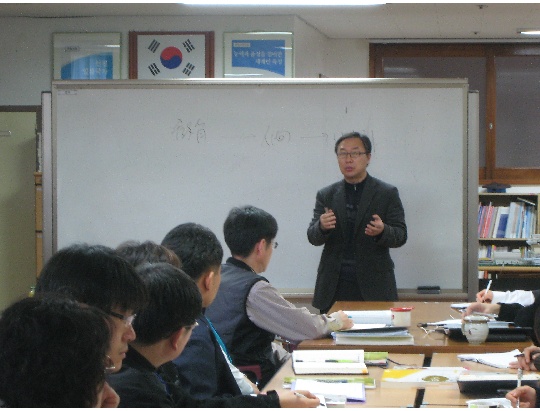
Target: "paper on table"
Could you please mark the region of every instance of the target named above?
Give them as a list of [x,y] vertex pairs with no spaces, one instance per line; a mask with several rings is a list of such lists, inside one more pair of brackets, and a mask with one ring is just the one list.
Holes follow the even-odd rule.
[[458,357],[461,361],[474,361],[486,365],[497,368],[509,368],[509,363],[515,361],[516,361],[515,355],[520,354],[520,350],[516,349],[510,352],[497,353],[465,354],[459,354]]
[[313,380],[303,379],[298,379],[294,381],[292,389],[295,390],[306,390],[316,395],[320,394],[324,395],[328,402],[328,397],[344,396],[351,401],[365,401],[365,389],[363,383],[337,383],[321,382]]
[[367,324],[380,324],[391,325],[392,321],[392,314],[390,310],[357,310],[353,311],[344,311],[353,321],[354,323]]

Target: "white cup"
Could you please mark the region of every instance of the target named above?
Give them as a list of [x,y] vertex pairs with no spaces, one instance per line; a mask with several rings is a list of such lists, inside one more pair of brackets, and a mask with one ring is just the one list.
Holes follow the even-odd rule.
[[411,324],[411,311],[414,307],[394,307],[390,309],[392,316],[392,325],[396,327],[409,327]]
[[488,318],[484,316],[480,315],[472,315],[464,317],[462,324],[462,331],[465,336],[470,344],[475,345],[481,344],[485,342],[489,333]]

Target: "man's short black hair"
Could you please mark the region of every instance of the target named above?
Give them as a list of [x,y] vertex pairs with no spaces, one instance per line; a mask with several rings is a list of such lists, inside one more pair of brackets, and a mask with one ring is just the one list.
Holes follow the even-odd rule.
[[372,145],[370,140],[368,136],[367,135],[356,132],[351,132],[341,136],[336,142],[335,145],[335,153],[337,154],[338,149],[339,145],[343,140],[351,138],[359,138],[362,142],[365,150],[367,154],[370,154],[372,150]]
[[116,248],[116,252],[135,267],[146,262],[152,263],[163,262],[171,264],[180,269],[182,266],[180,258],[170,249],[162,245],[157,244],[152,241],[139,242],[134,240],[128,241],[121,244]]
[[4,311],[0,319],[0,398],[8,407],[71,408],[92,407],[96,406],[98,395],[105,381],[106,358],[110,343],[110,332],[108,318],[102,311],[94,307],[85,306],[64,297],[43,295],[30,298],[26,298],[13,304]]
[[149,298],[147,307],[139,312],[132,325],[137,335],[136,343],[143,345],[150,345],[167,338],[184,326],[191,326],[202,312],[202,298],[198,288],[193,279],[179,269],[167,263],[147,263],[137,267],[137,272],[147,288]]
[[52,256],[42,269],[36,287],[36,293],[45,292],[54,292],[66,295],[82,303],[98,307],[106,312],[120,309],[126,311],[138,311],[146,303],[146,291],[144,285],[132,266],[128,261],[121,257],[111,248],[101,245],[74,244],[60,250]]
[[245,258],[249,256],[258,242],[264,239],[269,243],[277,236],[278,226],[276,219],[269,213],[259,208],[249,205],[240,207],[234,207],[229,213],[224,224],[224,235],[225,241],[232,254]]
[[212,268],[220,266],[223,258],[223,249],[215,234],[209,229],[199,224],[191,223],[185,223],[177,226],[169,231],[162,241],[162,245],[170,249],[179,256],[183,263],[182,270],[196,281],[204,273]]

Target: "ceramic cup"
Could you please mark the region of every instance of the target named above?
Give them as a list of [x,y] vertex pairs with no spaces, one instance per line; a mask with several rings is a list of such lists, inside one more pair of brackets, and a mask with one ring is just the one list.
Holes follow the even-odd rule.
[[484,316],[480,315],[471,315],[464,318],[462,324],[462,331],[465,336],[470,344],[476,345],[484,343],[486,341],[489,331],[488,322],[488,318]]
[[411,311],[414,307],[394,307],[390,309],[392,316],[392,325],[398,327],[409,327],[411,324]]

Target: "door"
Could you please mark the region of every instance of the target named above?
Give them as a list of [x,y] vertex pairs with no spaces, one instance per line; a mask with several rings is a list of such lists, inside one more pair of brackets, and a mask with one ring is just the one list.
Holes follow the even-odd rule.
[[37,107],[0,107],[0,311],[21,297],[26,296],[36,280],[35,213],[34,175],[36,168],[36,143]]

